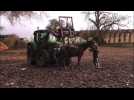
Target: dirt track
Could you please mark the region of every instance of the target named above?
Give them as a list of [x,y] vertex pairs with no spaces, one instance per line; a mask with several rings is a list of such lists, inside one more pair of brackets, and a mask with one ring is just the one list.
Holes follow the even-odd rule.
[[37,88],[44,88],[48,87],[49,88],[62,87],[66,87],[70,88],[75,87],[99,87],[99,88],[103,87],[107,88],[108,87],[115,87],[113,88],[120,87],[120,88],[127,87],[133,87],[134,89],[134,48],[114,48],[102,47],[104,48],[100,48],[100,56],[101,64],[103,68],[101,69],[96,69],[92,63],[92,58],[91,53],[90,53],[86,51],[82,59],[81,64],[80,66],[76,66],[76,58],[72,58],[72,65],[67,67],[53,67],[55,66],[47,67],[42,67],[30,66],[26,64],[26,57],[25,50],[13,50],[2,52],[0,52],[0,87],[3,88],[7,87],[8,88],[14,87],[19,88],[30,88],[28,87]]

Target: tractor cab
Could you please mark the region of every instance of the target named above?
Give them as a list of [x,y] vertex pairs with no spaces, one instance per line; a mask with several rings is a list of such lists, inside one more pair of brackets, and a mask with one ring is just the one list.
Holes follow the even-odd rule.
[[36,30],[38,31],[34,31],[34,40],[33,44],[36,49],[45,48],[57,48],[62,45],[63,45],[63,42],[58,39],[60,38],[56,35],[57,34],[53,32],[48,30]]
[[49,32],[45,30],[38,30],[34,32],[34,40],[36,43],[40,42],[43,38],[47,39],[49,35]]
[[34,32],[34,41],[37,43],[45,42],[50,43],[56,43],[57,39],[57,38],[53,32],[46,30],[38,30]]

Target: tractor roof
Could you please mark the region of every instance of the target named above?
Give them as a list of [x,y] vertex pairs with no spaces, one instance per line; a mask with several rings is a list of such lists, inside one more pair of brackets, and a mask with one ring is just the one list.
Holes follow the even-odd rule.
[[48,30],[37,30],[33,32],[36,33],[40,33],[47,32],[51,32]]

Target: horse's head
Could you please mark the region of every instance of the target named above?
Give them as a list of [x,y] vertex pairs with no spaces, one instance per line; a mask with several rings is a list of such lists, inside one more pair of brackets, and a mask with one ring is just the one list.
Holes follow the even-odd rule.
[[93,49],[92,48],[98,47],[96,41],[91,37],[90,36],[87,40],[87,46],[88,44],[89,48]]

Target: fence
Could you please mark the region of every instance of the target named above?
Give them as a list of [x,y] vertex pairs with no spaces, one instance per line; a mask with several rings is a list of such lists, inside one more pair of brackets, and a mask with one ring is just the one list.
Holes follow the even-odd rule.
[[114,44],[121,43],[128,43],[133,44],[134,42],[134,30],[126,30],[122,31],[117,31],[106,33],[105,38],[104,37],[105,41],[106,44],[110,44],[113,43],[111,44],[116,43]]

